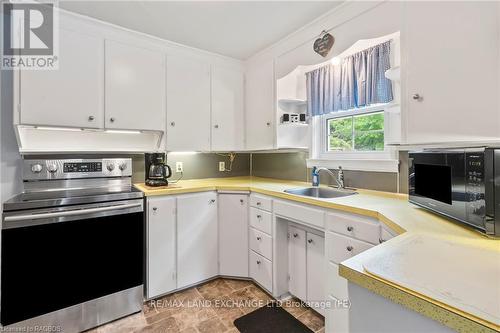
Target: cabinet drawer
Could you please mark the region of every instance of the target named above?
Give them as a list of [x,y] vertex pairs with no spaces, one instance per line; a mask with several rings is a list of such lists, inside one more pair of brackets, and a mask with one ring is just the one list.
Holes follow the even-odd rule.
[[268,212],[252,207],[250,209],[250,225],[253,227],[270,235],[272,234],[272,214]]
[[268,260],[262,256],[258,254],[251,250],[249,255],[250,263],[250,277],[252,278],[268,291],[272,294],[272,263]]
[[338,265],[330,261],[327,264],[327,293],[333,296],[338,299],[343,300],[348,300],[348,284],[346,279],[338,275],[338,269],[339,269]]
[[250,207],[254,207],[268,211],[272,211],[272,199],[266,197],[261,195],[251,193],[250,198]]
[[306,223],[317,227],[324,228],[324,211],[319,209],[313,208],[298,204],[288,202],[284,201],[278,201],[274,200],[274,213],[282,216],[290,218],[297,221]]
[[272,237],[260,231],[250,227],[250,248],[254,251],[272,261]]
[[336,213],[327,213],[326,224],[328,230],[345,235],[374,244],[378,244],[380,236],[380,223],[376,220],[369,218],[350,214]]
[[345,260],[350,258],[374,246],[373,245],[362,241],[358,240],[342,235],[327,231],[326,234],[326,246],[327,256],[328,260],[338,264]]

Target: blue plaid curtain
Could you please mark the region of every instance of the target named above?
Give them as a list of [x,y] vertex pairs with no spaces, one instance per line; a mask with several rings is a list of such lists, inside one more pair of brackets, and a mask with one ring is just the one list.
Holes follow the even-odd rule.
[[390,68],[390,40],[344,58],[339,65],[328,64],[310,72],[306,73],[307,87],[308,113],[313,116],[325,114],[341,110],[363,107],[378,103],[386,103],[393,100],[392,85],[390,80],[384,77],[385,71]]

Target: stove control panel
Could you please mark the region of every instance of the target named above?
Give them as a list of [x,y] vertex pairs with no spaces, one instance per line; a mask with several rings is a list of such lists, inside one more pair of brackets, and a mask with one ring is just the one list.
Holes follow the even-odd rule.
[[50,159],[44,160],[36,159],[24,159],[23,179],[26,181],[40,180],[57,179],[92,178],[123,177],[131,177],[132,173],[132,162],[130,158],[107,158],[103,159]]

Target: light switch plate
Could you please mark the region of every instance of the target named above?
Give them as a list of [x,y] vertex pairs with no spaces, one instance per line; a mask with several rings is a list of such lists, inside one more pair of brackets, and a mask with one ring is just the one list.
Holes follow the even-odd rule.
[[224,161],[220,161],[219,164],[219,170],[220,172],[224,172],[225,170],[225,163]]
[[176,171],[177,173],[182,172],[183,172],[183,162],[176,162]]

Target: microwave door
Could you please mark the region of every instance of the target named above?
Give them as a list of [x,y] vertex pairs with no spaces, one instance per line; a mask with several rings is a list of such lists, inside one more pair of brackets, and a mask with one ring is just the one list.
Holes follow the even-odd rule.
[[463,151],[452,152],[430,152],[410,154],[410,176],[409,187],[410,201],[418,205],[422,206],[453,218],[465,221],[467,217],[466,206],[467,199],[465,169],[465,155]]

